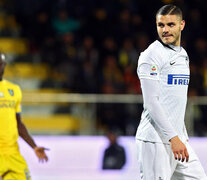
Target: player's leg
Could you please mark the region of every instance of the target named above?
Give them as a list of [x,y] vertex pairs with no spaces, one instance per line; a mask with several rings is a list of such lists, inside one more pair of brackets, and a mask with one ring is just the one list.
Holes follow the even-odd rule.
[[9,180],[13,179],[18,180],[31,180],[30,174],[28,169],[27,164],[23,157],[22,157],[20,153],[15,153],[17,154],[12,154],[9,158],[9,169],[8,173],[7,173],[3,176],[3,180]]
[[176,166],[176,164],[172,164],[176,161],[172,161],[173,157],[173,156],[170,150],[170,146],[169,145],[165,145],[161,143],[157,143],[145,142],[138,140],[136,140],[137,148],[137,153],[141,179],[144,180],[170,180],[170,178]]
[[189,154],[189,162],[178,162],[178,164],[173,175],[171,180],[207,180],[207,177],[201,164],[197,156],[194,151],[189,144],[190,143],[186,143],[186,146],[188,150]]

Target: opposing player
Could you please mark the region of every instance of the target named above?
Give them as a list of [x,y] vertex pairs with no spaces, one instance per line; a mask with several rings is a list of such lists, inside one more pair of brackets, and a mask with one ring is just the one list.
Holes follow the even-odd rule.
[[181,38],[181,31],[184,29],[185,23],[182,16],[182,11],[176,6],[170,4],[164,6],[159,9],[156,15],[156,22],[159,39],[152,43],[139,57],[137,72],[140,79],[144,103],[144,108],[136,135],[136,140],[138,155],[138,159],[141,176],[141,179],[146,180],[207,180],[205,173],[196,155],[189,144],[186,129],[184,122],[184,118],[187,100],[187,93],[190,76],[189,67],[189,59],[185,50],[180,46]]
[[22,95],[19,86],[12,83],[6,80],[3,80],[3,76],[5,67],[6,66],[5,57],[3,54],[0,54],[0,179],[7,180],[29,180],[31,179],[29,171],[26,163],[24,159],[20,154],[18,145],[17,140],[19,135],[34,149],[35,153],[41,162],[48,161],[48,158],[44,151],[47,150],[43,147],[38,147],[32,138],[29,134],[24,124],[22,123],[20,114],[21,112],[21,101]]

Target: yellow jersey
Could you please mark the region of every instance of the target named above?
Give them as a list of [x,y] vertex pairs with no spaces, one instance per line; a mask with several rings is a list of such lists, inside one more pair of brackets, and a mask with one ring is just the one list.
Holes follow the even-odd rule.
[[21,103],[22,95],[21,90],[19,86],[10,82],[6,80],[2,80],[1,82],[0,80],[0,154],[9,154],[17,152],[19,149],[17,141],[19,136],[18,131],[17,125],[16,114],[21,112]]

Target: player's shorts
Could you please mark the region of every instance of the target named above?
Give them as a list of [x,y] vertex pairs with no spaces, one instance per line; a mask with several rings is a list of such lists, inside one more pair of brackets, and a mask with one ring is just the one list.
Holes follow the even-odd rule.
[[183,162],[176,160],[175,161],[174,155],[171,149],[170,145],[159,143],[147,142],[139,140],[136,140],[137,150],[138,162],[139,164],[140,176],[142,180],[207,180],[207,176],[206,176],[203,168],[197,156],[187,141],[185,144],[186,145],[189,155],[189,161],[187,162]]
[[24,159],[20,153],[19,152],[14,154],[8,155],[4,155],[0,154],[0,180],[31,180],[30,174],[28,169],[26,161]]

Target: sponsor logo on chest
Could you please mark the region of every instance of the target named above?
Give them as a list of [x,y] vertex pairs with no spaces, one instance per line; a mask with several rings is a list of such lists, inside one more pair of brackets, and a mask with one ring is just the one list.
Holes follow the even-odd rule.
[[170,85],[189,85],[189,81],[190,77],[189,75],[181,74],[168,74],[168,79],[167,84]]

